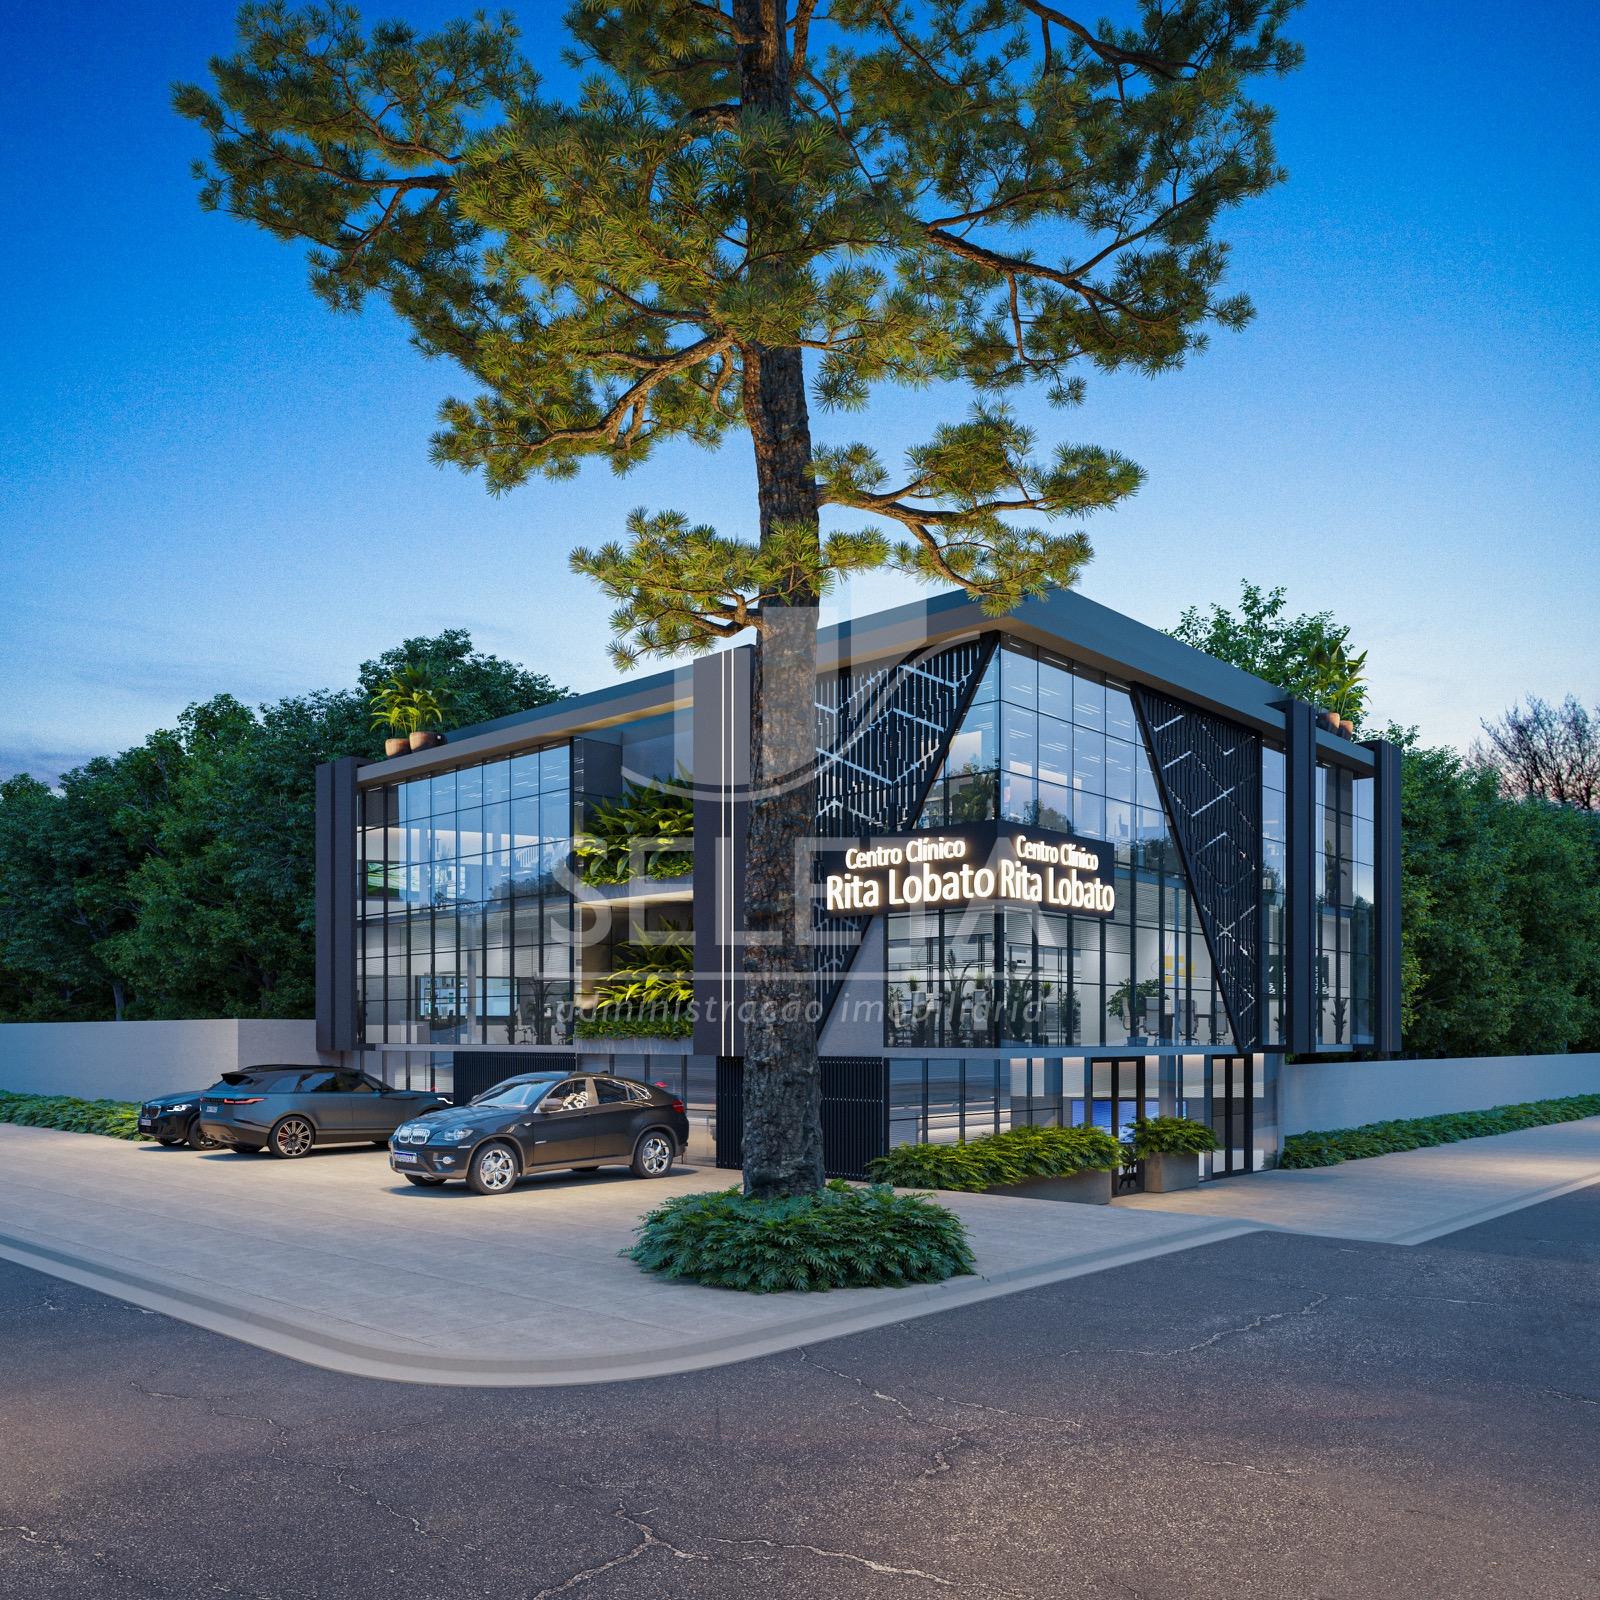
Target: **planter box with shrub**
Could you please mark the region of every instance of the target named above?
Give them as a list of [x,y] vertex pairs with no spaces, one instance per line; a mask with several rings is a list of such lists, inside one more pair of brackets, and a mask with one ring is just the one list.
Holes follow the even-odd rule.
[[1121,1148],[1108,1132],[1092,1127],[1025,1126],[955,1144],[901,1145],[872,1161],[870,1169],[875,1181],[906,1188],[925,1188],[967,1192],[986,1192],[1103,1204],[1110,1202],[1112,1177],[1121,1160]]
[[1220,1148],[1210,1126],[1188,1117],[1136,1118],[1126,1137],[1127,1148],[1140,1164],[1145,1193],[1168,1193],[1196,1187],[1200,1181],[1200,1155]]

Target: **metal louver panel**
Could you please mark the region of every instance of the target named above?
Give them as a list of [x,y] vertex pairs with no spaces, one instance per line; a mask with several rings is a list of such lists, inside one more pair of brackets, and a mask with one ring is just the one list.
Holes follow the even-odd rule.
[[[858,674],[846,668],[818,680],[818,746],[817,832],[822,838],[897,833],[912,830],[958,724],[993,653],[997,636],[987,635]],[[817,996],[825,1012],[867,924],[867,918],[830,916],[813,904]]]
[[1261,747],[1259,738],[1239,725],[1136,686],[1134,696],[1152,763],[1155,768],[1238,1048],[1255,1049],[1260,1043],[1261,957]]

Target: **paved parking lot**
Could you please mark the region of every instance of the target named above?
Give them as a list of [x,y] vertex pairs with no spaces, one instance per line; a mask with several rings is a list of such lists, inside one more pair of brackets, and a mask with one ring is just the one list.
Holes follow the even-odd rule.
[[636,1181],[623,1169],[535,1176],[504,1197],[478,1197],[456,1184],[437,1190],[414,1188],[389,1170],[384,1153],[365,1148],[328,1149],[296,1162],[183,1150],[0,1125],[0,1248],[17,1260],[302,1359],[368,1374],[460,1383],[567,1382],[681,1370],[774,1350],[1243,1231],[1241,1222],[978,1196],[949,1197],[968,1222],[981,1275],[911,1290],[839,1290],[824,1296],[744,1295],[662,1282],[620,1257],[642,1212],[670,1194],[728,1186],[739,1175],[691,1162],[661,1181]]
[[0,1255],[301,1360],[367,1376],[456,1384],[567,1384],[689,1370],[783,1350],[1269,1227],[1273,1229],[1408,1245],[1600,1179],[1600,1118],[1304,1173],[1273,1173],[1097,1207],[974,1195],[943,1197],[967,1221],[979,1275],[914,1289],[750,1296],[659,1281],[621,1257],[641,1212],[668,1195],[730,1185],[738,1176],[695,1161],[654,1183],[635,1180],[623,1169],[536,1176],[505,1197],[479,1197],[456,1185],[433,1191],[406,1185],[371,1148],[329,1149],[297,1162],[182,1150],[0,1124]]

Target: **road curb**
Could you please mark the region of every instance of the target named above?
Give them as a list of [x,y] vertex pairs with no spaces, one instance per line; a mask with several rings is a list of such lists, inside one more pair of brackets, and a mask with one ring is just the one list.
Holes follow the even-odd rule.
[[1102,1248],[1057,1261],[923,1287],[882,1290],[883,1302],[841,1313],[821,1310],[759,1332],[726,1335],[641,1354],[535,1359],[511,1356],[453,1357],[365,1344],[278,1316],[256,1311],[104,1261],[8,1234],[0,1234],[1,1258],[298,1361],[355,1376],[396,1382],[464,1387],[546,1387],[615,1382],[678,1374],[737,1362],[949,1310],[1263,1230],[1258,1223],[1219,1218],[1155,1241]]

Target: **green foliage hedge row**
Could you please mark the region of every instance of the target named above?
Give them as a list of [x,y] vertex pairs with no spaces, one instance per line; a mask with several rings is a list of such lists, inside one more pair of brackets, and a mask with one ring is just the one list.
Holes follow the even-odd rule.
[[1411,1119],[1372,1123],[1349,1129],[1295,1134],[1285,1140],[1279,1166],[1287,1168],[1309,1168],[1333,1165],[1349,1160],[1420,1148],[1600,1115],[1600,1094],[1589,1094]]
[[1135,1157],[1141,1160],[1149,1156],[1172,1154],[1194,1154],[1215,1151],[1220,1146],[1209,1125],[1184,1117],[1159,1116],[1154,1118],[1139,1118],[1135,1120],[1128,1142]]
[[142,1139],[137,1127],[138,1104],[108,1100],[89,1101],[67,1096],[49,1096],[0,1091],[0,1121],[20,1125],[96,1134],[128,1140]]
[[969,1192],[1041,1178],[1117,1169],[1122,1149],[1110,1134],[1096,1127],[1021,1127],[955,1144],[899,1145],[869,1165],[874,1180],[904,1188],[920,1187]]
[[837,1288],[895,1286],[935,1282],[973,1272],[973,1258],[961,1220],[925,1196],[897,1195],[885,1187],[855,1188],[835,1180],[818,1195],[768,1200],[748,1199],[737,1189],[676,1197],[649,1213],[637,1228],[638,1242],[625,1254],[647,1272],[744,1292],[823,1291]]
[[575,1035],[579,1038],[689,1038],[693,1031],[692,1018],[684,1015],[671,1015],[635,1017],[602,1012],[591,1016],[576,1018]]

